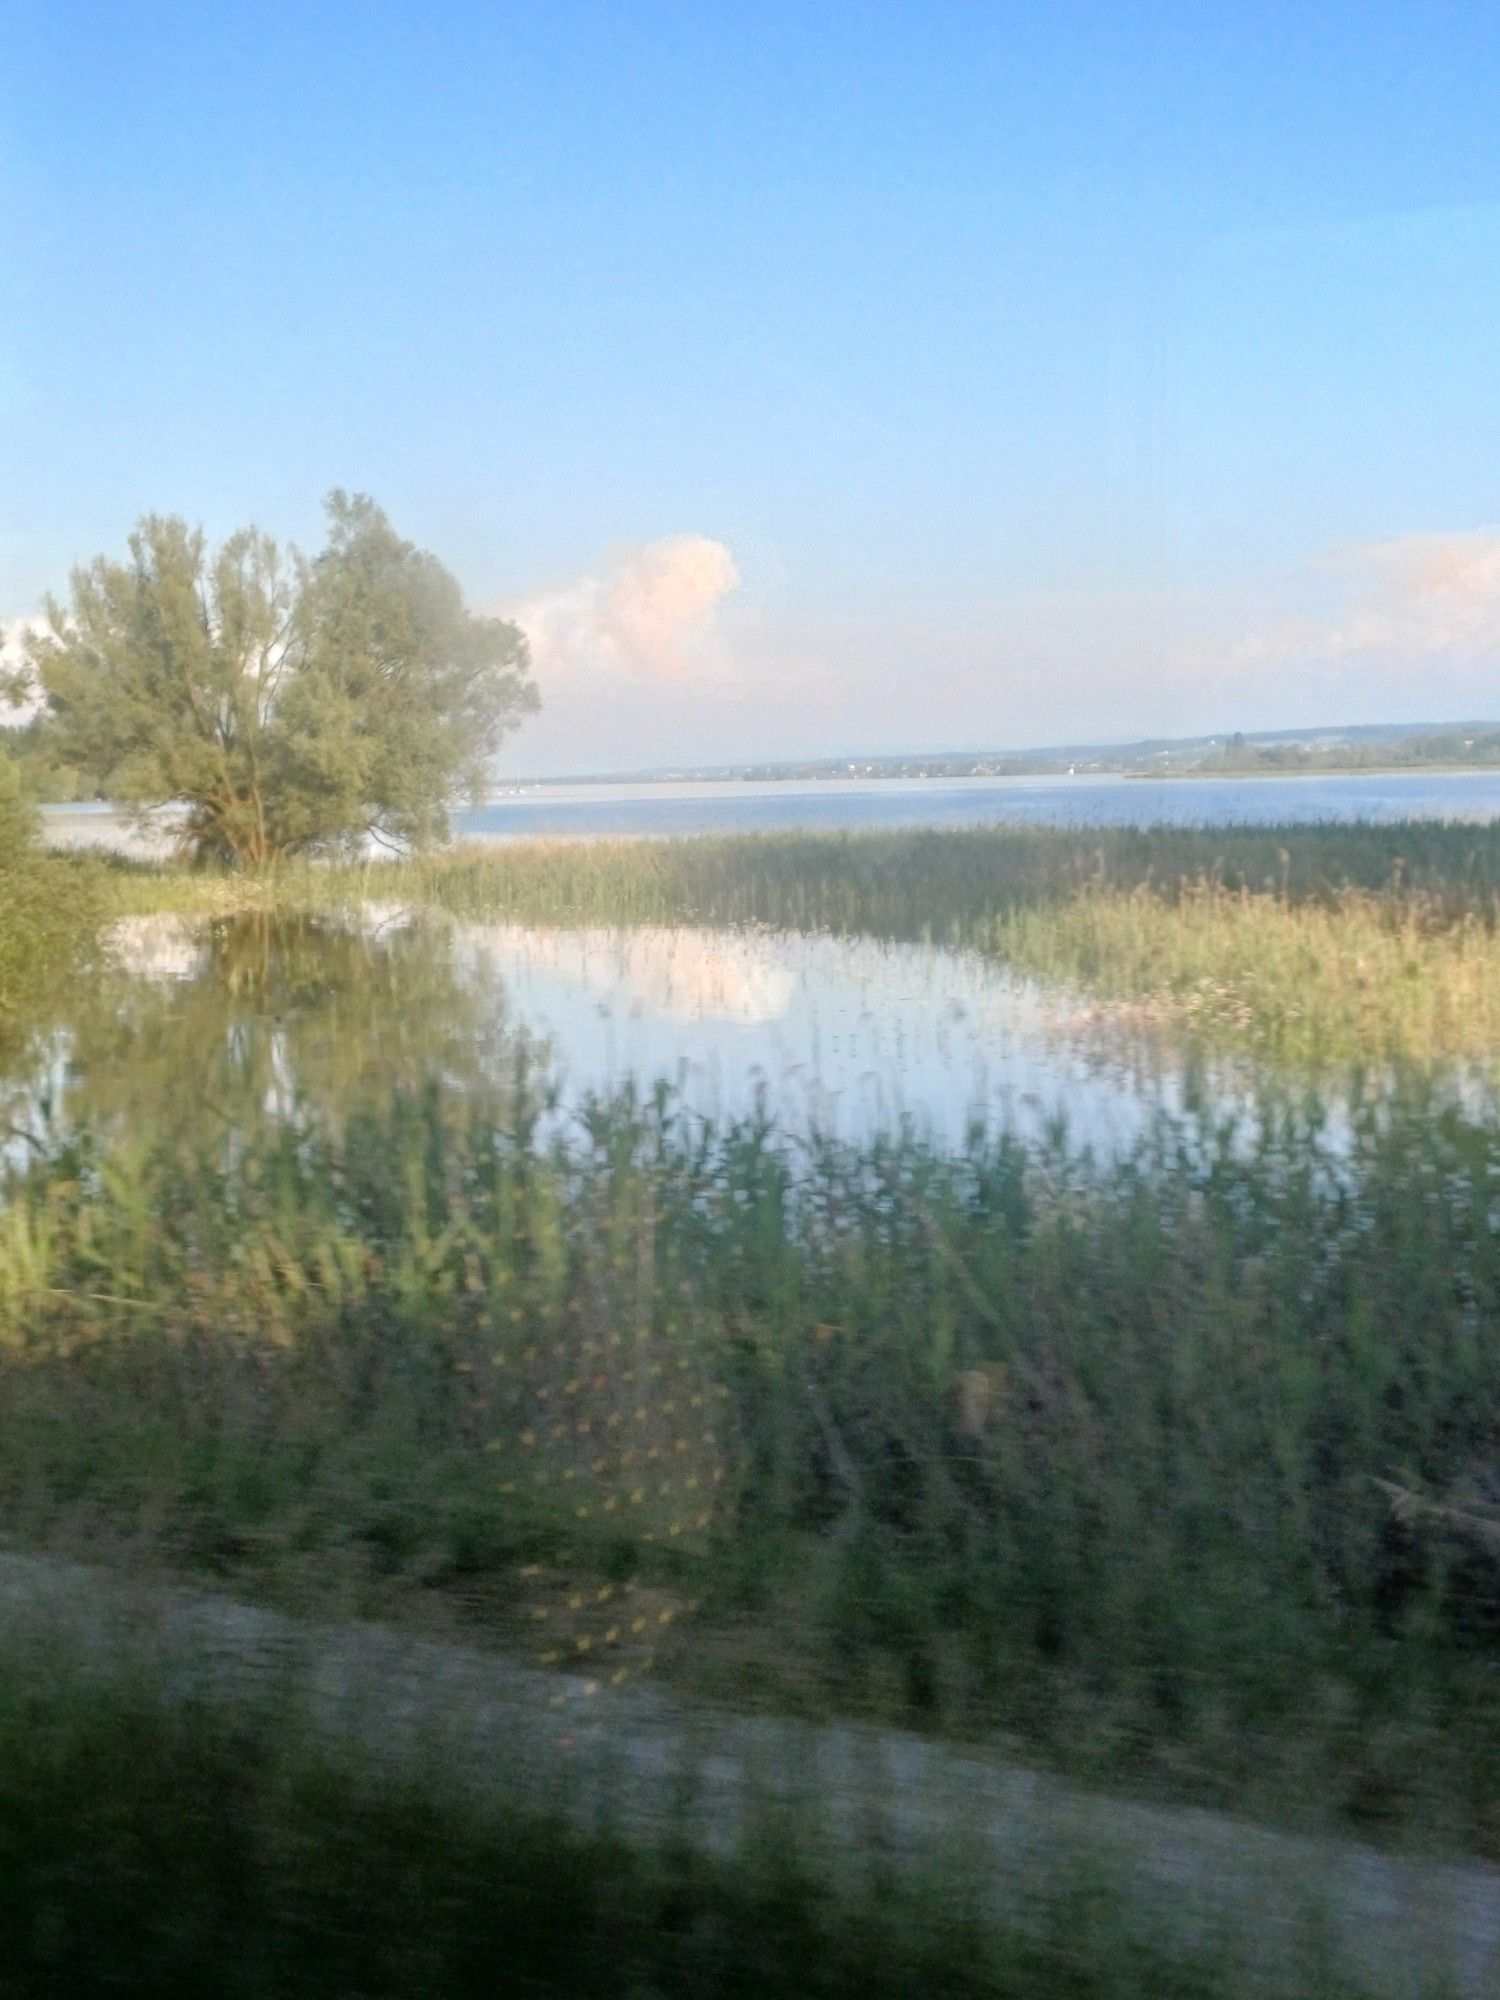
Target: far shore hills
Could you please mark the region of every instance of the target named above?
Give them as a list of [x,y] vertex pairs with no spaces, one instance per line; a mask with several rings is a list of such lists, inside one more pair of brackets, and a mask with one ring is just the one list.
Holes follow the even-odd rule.
[[[523,772],[497,774],[491,796],[566,786],[809,782],[1093,777],[1230,779],[1307,775],[1337,776],[1500,771],[1500,720],[1424,724],[1392,723],[1151,739],[1115,744],[1075,743],[1016,750],[952,750],[758,761],[716,765],[682,763],[655,767],[540,775]],[[11,757],[21,768],[23,788],[35,803],[59,807],[102,804],[99,795],[53,759],[44,724],[7,725],[0,721],[0,759]]]
[[1160,777],[1240,777],[1311,774],[1342,775],[1458,770],[1500,770],[1500,720],[1422,724],[1376,724],[1143,740],[1118,744],[1074,743],[1019,750],[957,750],[760,761],[721,765],[681,764],[642,769],[532,777],[521,774],[498,781],[497,790],[536,785],[693,782],[783,782],[1092,776]]

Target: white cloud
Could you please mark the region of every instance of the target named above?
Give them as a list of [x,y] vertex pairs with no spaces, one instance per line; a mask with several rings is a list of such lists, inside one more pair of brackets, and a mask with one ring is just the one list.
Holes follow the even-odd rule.
[[1339,602],[1329,616],[1303,617],[1275,624],[1237,648],[1237,658],[1247,663],[1275,660],[1367,665],[1375,670],[1439,667],[1455,670],[1500,668],[1500,528],[1467,531],[1416,533],[1358,545],[1331,554],[1319,567],[1332,579]]
[[1366,594],[1346,623],[1332,635],[1333,645],[1342,652],[1488,660],[1500,659],[1500,530],[1489,529],[1458,533],[1426,533],[1391,539],[1351,551],[1347,561],[1366,581]]
[[773,947],[756,937],[646,926],[625,931],[532,929],[506,925],[469,925],[463,933],[471,944],[491,958],[502,977],[541,973],[581,988],[595,1003],[622,1009],[633,1018],[653,1015],[670,1022],[719,1021],[744,1026],[763,1025],[784,1017],[793,999],[796,981]]
[[685,681],[722,665],[723,650],[715,619],[720,606],[740,585],[740,573],[726,544],[701,535],[685,534],[658,540],[627,553],[603,574],[587,575],[559,589],[537,594],[512,607],[510,613],[526,632],[538,672],[543,677],[591,670],[652,681]]

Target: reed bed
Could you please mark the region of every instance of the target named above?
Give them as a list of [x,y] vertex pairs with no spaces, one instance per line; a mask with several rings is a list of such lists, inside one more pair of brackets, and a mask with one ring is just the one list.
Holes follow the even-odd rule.
[[725,1698],[857,1711],[1008,1740],[1067,1768],[1181,1796],[1500,1849],[1500,1231],[1500,1125],[1433,1096],[1372,1101],[1335,1134],[1312,1109],[1271,1109],[1237,1130],[1163,1123],[1118,1167],[980,1132],[957,1158],[906,1135],[863,1148],[791,1143],[759,1118],[711,1127],[679,1117],[666,1093],[594,1102],[561,1134],[523,1063],[504,1092],[374,1092],[333,1128],[294,1116],[208,1139],[66,1140],[14,1177],[0,1217],[0,1526],[25,1544],[127,1550],[296,1601],[466,1621],[501,1644],[610,1675],[663,1672]]
[[1097,1020],[1179,1033],[1251,1054],[1284,1070],[1323,1071],[1355,1064],[1432,1064],[1459,1059],[1491,1064],[1500,1053],[1500,934],[1475,912],[1441,922],[1419,901],[1348,890],[1333,902],[1304,902],[1231,890],[1204,881],[1167,900],[1144,889],[1122,894],[1091,889],[1058,906],[1013,910],[977,928],[984,947],[1034,977],[1079,988],[1106,1003]]
[[[1086,997],[1103,1018],[1248,1050],[1299,1084],[1246,1117],[1164,1119],[1114,1165],[982,1130],[954,1157],[903,1131],[856,1148],[778,1133],[764,1117],[704,1126],[659,1092],[561,1109],[523,1057],[503,1087],[475,1009],[415,964],[326,1000],[329,966],[270,949],[282,984],[254,1004],[315,1047],[320,1095],[290,1102],[212,983],[184,991],[154,1029],[102,989],[75,1060],[119,1075],[96,1130],[32,1127],[0,1199],[0,1532],[23,1544],[132,1554],[293,1602],[459,1624],[496,1644],[610,1676],[661,1673],[722,1699],[878,1715],[1006,1741],[1073,1771],[1169,1795],[1500,1850],[1500,1228],[1500,1119],[1476,1076],[1500,1047],[1500,831],[1419,825],[1221,830],[1036,830],[513,845],[362,868],[301,866],[255,880],[94,862],[22,863],[0,920],[0,954],[20,952],[18,1031],[39,1025],[93,915],[137,910],[197,914],[326,912],[375,898],[533,924],[751,924],[962,944]],[[24,957],[52,914],[68,911],[68,951]],[[184,1067],[214,1102],[176,1102]],[[1472,1065],[1461,1092],[1439,1081],[1454,1057]]]
[[468,849],[365,868],[299,869],[257,880],[120,870],[113,885],[121,908],[218,912],[235,907],[295,908],[394,896],[467,916],[557,925],[660,923],[748,924],[925,941],[978,949],[1095,1002],[1127,1008],[1133,1022],[1300,1068],[1495,1058],[1500,1038],[1500,833],[1493,826],[1414,824],[1210,829],[994,829],[836,835],[760,835],[648,841],[536,842]]
[[99,867],[89,860],[78,866],[35,851],[36,817],[20,796],[18,774],[0,751],[0,1061],[11,1059],[26,1039],[36,1014],[68,976],[82,968],[103,912]]
[[731,835],[649,840],[532,841],[464,847],[402,864],[403,879],[415,892],[470,915],[505,907],[510,914],[551,922],[711,920],[772,922],[784,927],[875,932],[897,938],[964,943],[998,913],[1067,903],[1085,890],[1123,896],[1144,890],[1163,902],[1200,898],[1203,888],[1337,911],[1352,890],[1432,929],[1471,919],[1493,928],[1500,909],[1500,827],[1416,821],[1390,824],[1289,824],[1280,826],[1107,828],[1000,826],[976,829]]
[[970,832],[824,837],[789,836],[465,852],[403,869],[415,896],[461,912],[552,922],[673,920],[744,922],[931,941],[980,949],[1030,975],[1135,1009],[1135,1021],[1284,1065],[1319,1067],[1493,1057],[1500,1048],[1500,839],[1491,828],[1393,827],[1092,831],[1001,828]]

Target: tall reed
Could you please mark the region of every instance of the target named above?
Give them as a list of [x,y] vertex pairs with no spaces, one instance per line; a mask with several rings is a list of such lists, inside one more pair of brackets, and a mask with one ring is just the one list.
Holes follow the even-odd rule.
[[[902,1135],[864,1148],[791,1143],[758,1118],[711,1127],[679,1117],[666,1094],[594,1102],[567,1136],[550,1131],[524,1070],[502,1096],[399,1092],[354,1106],[338,1130],[288,1119],[207,1142],[66,1143],[18,1177],[0,1214],[0,1520],[14,1537],[144,1545],[174,1563],[235,1573],[246,1587],[466,1606],[504,1638],[612,1670],[645,1659],[631,1632],[649,1621],[672,1671],[748,1699],[806,1700],[1023,1735],[1039,1754],[1187,1792],[1395,1823],[1426,1815],[1454,1835],[1500,1850],[1500,1461],[1500,1240],[1493,1223],[1500,1126],[1433,1097],[1357,1106],[1347,1131],[1324,1129],[1317,1109],[1266,1107],[1240,1130],[1162,1121],[1121,1167],[983,1132],[955,1159]],[[635,1596],[629,1612],[580,1610],[600,1590]]]
[[581,926],[658,922],[764,925],[970,946],[1094,1001],[1130,1006],[1138,1022],[1301,1067],[1495,1057],[1500,1044],[1500,833],[1495,827],[1415,822],[1399,825],[1106,829],[1004,827],[909,833],[755,835],[650,841],[520,842],[359,869],[293,870],[273,883],[122,872],[115,879],[121,906],[214,909],[245,900],[282,907],[393,896],[473,917]]

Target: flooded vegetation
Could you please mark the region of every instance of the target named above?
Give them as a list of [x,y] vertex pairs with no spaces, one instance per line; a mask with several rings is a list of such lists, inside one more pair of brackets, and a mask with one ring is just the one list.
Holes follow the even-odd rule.
[[427,858],[341,870],[287,869],[266,881],[117,870],[114,902],[121,911],[210,913],[249,908],[349,907],[374,899],[442,909],[475,921],[593,930],[647,926],[734,927],[960,948],[1123,1021],[1168,1031],[1182,1048],[1252,1056],[1268,1073],[1332,1079],[1356,1066],[1490,1060],[1500,1040],[1500,828],[1415,821],[1382,826],[1072,829],[995,827],[963,832],[876,833],[466,847]]
[[[870,1138],[905,1127],[952,1147],[977,1123],[1039,1136],[1062,1124],[1075,1144],[1111,1152],[1130,1139],[1155,1104],[1183,1107],[1204,1079],[1157,1035],[1122,1036],[1117,1022],[979,952],[868,938],[701,926],[550,926],[457,919],[440,910],[384,901],[316,912],[192,917],[169,912],[118,919],[101,933],[102,974],[78,986],[34,1065],[32,1092],[54,1119],[97,1125],[118,1093],[130,1091],[137,1131],[213,1102],[239,1116],[297,1102],[299,1086],[338,1103],[385,1083],[498,1081],[521,1048],[547,1077],[561,1123],[587,1098],[632,1084],[645,1095],[666,1084],[679,1111],[710,1119],[760,1110],[800,1137]],[[1249,1072],[1223,1062],[1215,1072],[1222,1100],[1243,1088]],[[201,1078],[201,1089],[174,1092],[169,1078]]]
[[292,1115],[216,1130],[212,1101],[177,1130],[73,1138],[15,1179],[0,1234],[4,1518],[27,1543],[154,1549],[162,1560],[365,1610],[414,1597],[531,1648],[544,1613],[542,1656],[639,1671],[653,1655],[634,1627],[669,1621],[673,1670],[744,1698],[819,1702],[1027,1739],[1036,1752],[1213,1797],[1247,1795],[1382,1823],[1432,1815],[1451,1836],[1494,1847],[1499,1727],[1491,1662],[1500,1597],[1494,1550],[1495,1131],[1418,1104],[1364,1120],[1332,1173],[1307,1118],[1268,1120],[1252,1149],[1194,1144],[1165,1123],[1107,1172],[999,1137],[944,1155],[917,1141],[797,1149],[758,1119],[705,1126],[629,1094],[585,1107],[586,1144],[544,1140],[524,1070],[510,1093],[429,1085],[351,1100],[310,1079]]
[[[1482,828],[1097,835],[1016,833],[543,848],[254,878],[101,870],[115,910],[98,965],[44,1010],[9,1068],[0,1239],[0,1524],[17,1545],[126,1555],[292,1605],[381,1613],[611,1683],[650,1675],[723,1701],[919,1724],[1166,1796],[1500,1852],[1497,1688],[1500,1128],[1491,1094],[1500,836]],[[1118,929],[1157,938],[1155,960],[1132,956]]]
[[21,799],[18,785],[7,763],[0,758],[0,1069],[23,1048],[37,1020],[83,971],[105,911],[98,865],[67,865],[34,852],[35,816]]

